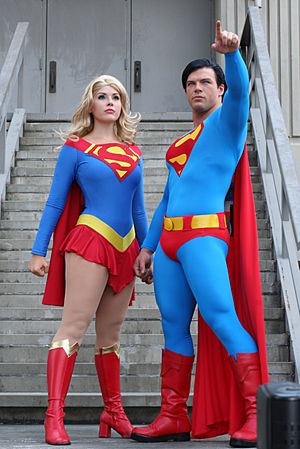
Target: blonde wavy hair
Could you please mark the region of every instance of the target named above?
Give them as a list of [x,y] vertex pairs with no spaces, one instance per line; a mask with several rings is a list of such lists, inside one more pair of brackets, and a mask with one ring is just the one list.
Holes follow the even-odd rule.
[[121,108],[121,112],[119,117],[115,124],[115,134],[122,142],[131,143],[135,143],[136,129],[141,117],[139,113],[133,114],[130,112],[129,99],[126,89],[120,81],[114,77],[109,75],[101,75],[90,82],[86,88],[82,96],[81,101],[74,113],[71,122],[71,126],[66,138],[83,137],[92,131],[94,126],[94,118],[91,110],[93,105],[94,97],[101,88],[108,86],[112,87],[120,94]]

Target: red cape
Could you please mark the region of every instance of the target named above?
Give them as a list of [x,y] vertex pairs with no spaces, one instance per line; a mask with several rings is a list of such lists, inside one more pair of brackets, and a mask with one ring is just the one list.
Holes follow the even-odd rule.
[[[262,383],[269,382],[267,363],[263,307],[258,250],[258,241],[255,210],[247,152],[246,147],[234,174],[233,236],[231,237],[227,261],[232,291],[238,316],[245,329],[251,334],[257,343],[259,351],[262,379]],[[192,417],[192,434],[194,438],[208,438],[223,434],[231,434],[242,426],[245,420],[245,406],[231,371],[226,350],[198,313],[198,351]]]
[[60,306],[64,306],[65,282],[65,257],[59,253],[59,249],[67,235],[75,225],[84,205],[83,196],[80,188],[76,182],[74,182],[70,189],[64,210],[56,226],[53,237],[53,245],[46,285],[42,302],[44,305]]

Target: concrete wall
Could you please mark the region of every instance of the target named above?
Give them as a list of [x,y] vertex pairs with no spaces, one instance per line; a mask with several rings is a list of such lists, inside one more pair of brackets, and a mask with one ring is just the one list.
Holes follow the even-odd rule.
[[238,33],[240,36],[243,28],[247,9],[247,4],[252,5],[261,5],[261,13],[267,40],[271,62],[286,125],[294,155],[298,176],[300,181],[300,56],[300,0],[259,0],[255,1],[249,0],[215,0],[215,14],[216,18],[221,18],[223,26]]

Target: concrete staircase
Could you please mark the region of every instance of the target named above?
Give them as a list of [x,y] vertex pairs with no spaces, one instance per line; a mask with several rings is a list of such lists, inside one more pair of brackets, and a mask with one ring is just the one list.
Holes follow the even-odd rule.
[[[7,188],[7,199],[3,202],[0,227],[0,422],[18,421],[32,422],[41,420],[46,402],[46,367],[47,349],[58,326],[61,315],[61,309],[41,306],[41,298],[45,282],[27,272],[27,263],[37,228],[48,192],[57,154],[56,148],[62,143],[55,131],[67,129],[68,124],[60,122],[50,123],[26,123],[25,131],[11,176],[11,183]],[[121,341],[122,347],[122,387],[124,403],[131,419],[136,423],[151,420],[160,405],[160,361],[163,342],[159,313],[156,307],[152,288],[137,281],[137,301],[129,310],[123,328]],[[269,365],[272,381],[293,380],[293,364],[290,360],[289,338],[285,328],[285,319],[280,297],[280,286],[277,281],[276,262],[273,258],[271,232],[262,189],[256,153],[253,149],[250,131],[248,138],[248,144],[252,178],[256,204],[260,242],[261,274],[265,312]],[[138,143],[142,146],[145,169],[145,194],[147,210],[150,218],[161,196],[166,176],[164,158],[167,147],[175,138],[192,127],[190,122],[141,122]],[[101,400],[93,362],[94,331],[91,325],[80,350],[67,401],[68,408],[68,421],[97,422]],[[191,328],[196,342],[196,314]]]

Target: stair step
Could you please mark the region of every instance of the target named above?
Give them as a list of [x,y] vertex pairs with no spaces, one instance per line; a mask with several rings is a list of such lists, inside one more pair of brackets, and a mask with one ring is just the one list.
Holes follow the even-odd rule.
[[[158,130],[174,130],[177,132],[183,131],[182,132],[191,130],[193,126],[192,121],[180,121],[176,122],[172,121],[160,122],[147,122],[141,121],[138,126],[138,132],[145,130],[150,130],[154,132]],[[26,135],[30,132],[43,132],[61,131],[65,132],[69,130],[71,123],[69,122],[60,122],[56,123],[44,122],[33,122],[29,123],[26,123],[24,128]]]
[[[193,127],[192,117],[188,118],[186,117],[183,119],[175,116],[171,119],[167,119],[159,117],[158,119],[154,118],[150,120],[144,118],[139,122],[138,127],[138,132],[142,130],[150,130],[154,132],[161,129],[164,130],[174,130],[178,133],[180,130],[185,131],[190,131]],[[60,121],[37,122],[31,121],[25,123],[24,127],[25,133],[29,132],[48,131],[69,131],[71,124],[70,120],[58,120]],[[248,125],[249,137],[251,137],[251,124],[249,121]]]
[[[33,290],[39,290],[41,291],[37,293],[39,294],[43,293],[42,292],[44,282],[45,284],[46,278],[41,278],[30,273],[28,273],[32,276],[31,281],[32,282],[24,283],[18,282],[14,283],[10,283],[0,282],[0,285],[3,290],[9,290],[9,286],[15,285],[16,289],[22,292],[22,288],[26,289],[28,287],[33,286]],[[153,289],[153,285],[148,285],[144,283],[142,283],[138,278],[135,285],[135,289],[136,293],[150,294],[151,293],[152,295]],[[23,293],[27,293],[24,290]],[[30,293],[33,294],[37,294],[35,293]]]
[[[15,308],[11,307],[7,308],[0,305],[0,322],[12,320],[14,321],[23,320],[41,321],[56,320],[61,320],[62,310],[60,307],[47,308],[45,307],[34,307],[36,308],[19,307]],[[141,325],[149,321],[161,321],[161,316],[158,309],[138,308],[131,306],[127,312],[125,322],[134,321],[141,322]],[[266,321],[282,320],[284,317],[284,309],[280,307],[273,307],[269,308],[265,308],[264,315]],[[197,314],[195,312],[194,319],[197,319]],[[1,340],[1,333],[0,335],[0,342]]]
[[[41,212],[43,211],[45,205],[45,201],[33,201],[29,202],[23,201],[3,201],[2,206],[3,214],[3,219],[9,219],[4,217],[6,213],[21,213],[26,212],[28,215],[28,211],[32,211],[32,213]],[[147,211],[150,212],[155,210],[159,202],[152,200],[152,196],[150,200],[146,199],[145,204]],[[264,201],[259,199],[255,201],[256,209],[257,207],[257,212],[265,212],[265,206]],[[155,192],[154,188],[151,192]],[[264,218],[263,216],[258,218]],[[151,190],[149,188],[149,193]]]
[[[0,260],[0,271],[3,275],[2,280],[4,279],[5,273],[13,273],[26,272],[28,271],[27,262],[23,261],[6,261]],[[274,260],[261,260],[260,262],[260,266],[261,272],[273,272],[276,265]],[[26,233],[29,233],[28,238],[33,240],[36,233],[35,231],[23,231],[26,237],[27,237]],[[0,234],[1,236],[1,232],[0,230]]]
[[[40,407],[47,407],[47,393],[35,393],[34,396],[31,392],[25,393],[4,393],[6,392],[0,394],[0,402],[2,407],[10,407],[10,408],[23,406],[23,408]],[[122,400],[124,407],[132,407],[136,408],[147,407],[160,407],[161,401],[161,396],[159,392],[151,393],[125,393],[122,396]],[[101,406],[101,396],[98,391],[91,393],[69,393],[66,400],[67,407],[85,408],[98,407]],[[192,406],[192,397],[191,395],[188,401],[188,405]]]
[[[42,210],[32,211],[12,211],[2,210],[2,217],[4,220],[21,221],[28,221],[33,220],[39,223],[42,214]],[[157,204],[153,205],[148,202],[146,210],[148,217],[150,221],[156,208]],[[260,218],[265,218],[266,213],[263,202],[260,210],[258,205],[257,208],[257,216]]]
[[[4,283],[9,285],[12,284],[16,285],[17,284],[22,284],[21,287],[22,287],[28,284],[33,284],[31,285],[37,284],[39,285],[45,281],[35,276],[27,270],[27,272],[0,272],[0,284],[3,288]],[[277,282],[277,277],[276,273],[272,272],[262,272],[261,277],[262,283],[273,285]],[[138,283],[137,286],[137,290],[140,291],[147,292],[149,288],[146,284],[142,284]]]
[[[29,362],[21,363],[17,362],[13,363],[7,362],[0,362],[0,371],[3,378],[6,377],[15,376],[15,378],[35,376],[46,376],[46,363],[37,363]],[[121,352],[121,376],[132,376],[134,377],[139,375],[144,376],[160,376],[161,362],[153,363],[141,363],[130,364],[123,361],[123,357]],[[74,372],[74,376],[92,376],[96,375],[95,366],[93,360],[88,361],[90,362],[84,362],[76,361]],[[294,366],[294,362],[269,362],[268,365],[270,375],[283,374],[290,374]],[[195,374],[196,367],[196,363],[194,363],[192,373]]]
[[[19,280],[18,278],[18,274],[12,273],[1,273],[1,276],[4,281],[0,282],[0,294],[21,294],[23,289],[23,294],[41,294],[43,290],[46,277],[45,279],[41,278],[41,279],[28,272],[29,273],[19,273]],[[261,278],[263,290],[264,293],[273,293],[277,286],[277,277],[276,273],[270,272],[261,272]],[[136,290],[139,292],[149,292],[152,287],[145,284],[139,284],[139,282],[136,286]],[[22,251],[22,252],[14,251],[18,254],[20,253],[20,260],[27,261],[30,257],[30,253],[25,257],[26,252]],[[23,283],[23,280],[28,281]],[[0,253],[3,255],[3,252]]]
[[[32,240],[27,238],[17,239],[2,238],[1,240],[0,238],[0,250],[7,250],[11,249],[18,250],[31,250],[32,248],[33,241]],[[273,246],[272,240],[269,238],[261,238],[259,242],[259,248],[262,250],[271,250]],[[51,246],[48,247],[51,248]]]
[[[42,375],[35,378],[33,383],[33,379],[29,377],[22,377],[22,381],[20,384],[20,376],[14,376],[3,378],[1,383],[3,390],[1,391],[10,392],[32,392],[32,394],[43,392],[47,392],[47,384],[45,375]],[[156,392],[160,392],[160,379],[159,375],[147,375],[145,376],[139,375],[137,376],[121,376],[121,388],[122,394],[131,392],[142,391],[146,393]],[[93,375],[83,375],[79,376],[73,375],[68,394],[79,392],[92,393],[98,392],[100,396],[99,382],[96,373]],[[192,376],[192,387],[193,389],[194,380],[194,376]]]
[[[22,220],[16,221],[6,220],[2,219],[0,222],[0,230],[37,230],[38,226],[39,223],[35,220]],[[270,226],[268,218],[258,218],[257,221],[257,226],[259,230],[265,230],[270,231]],[[155,198],[160,198],[162,194],[148,193],[149,201],[155,201]],[[157,197],[154,196],[157,195]]]
[[[172,142],[178,138],[178,133],[174,132],[159,132],[155,133],[151,133],[145,136],[137,137],[136,144],[142,148],[146,145],[163,145],[166,147],[170,146]],[[25,137],[21,137],[20,144],[22,148],[27,147],[40,146],[49,147],[49,138],[42,135],[41,137],[37,137],[33,134],[31,135],[26,135]],[[57,136],[51,138],[51,145],[59,147],[64,144],[64,140]]]
[[[22,183],[21,180],[22,178],[24,182],[27,178],[34,183],[36,182],[36,178],[39,178],[40,183],[47,184],[51,184],[52,180],[52,176],[54,171],[54,163],[52,167],[38,167],[31,165],[28,167],[18,166],[14,167],[11,171],[12,180],[16,183]],[[144,184],[146,185],[155,181],[160,184],[165,183],[167,176],[167,169],[164,165],[159,169],[159,173],[157,175],[158,169],[154,167],[147,167],[144,169],[145,175]]]
[[[9,200],[11,201],[3,201],[2,204],[2,210],[5,212],[10,212],[10,211],[14,212],[33,211],[31,212],[40,211],[42,212],[45,206],[45,201],[13,201]],[[145,206],[147,210],[155,210],[158,204],[158,202],[152,199],[153,197],[154,196],[150,196],[150,198],[145,200]]]
[[[28,375],[27,367],[23,365],[26,375],[20,375],[20,369],[18,373],[12,372],[8,375],[2,376],[1,383],[2,391],[13,393],[14,392],[32,392],[32,394],[43,392],[47,392],[47,385],[45,369],[41,372],[34,374]],[[146,393],[156,392],[160,392],[160,363],[143,365],[146,367],[150,366],[152,371],[154,366],[157,371],[152,374],[147,369],[143,374],[140,369],[137,374],[130,373],[126,370],[121,370],[121,388],[122,394],[131,392],[142,391]],[[91,366],[90,373],[84,372],[78,375],[75,370],[69,389],[69,393],[83,392],[88,393],[100,393],[99,387],[99,383],[94,364],[90,364]],[[269,364],[271,380],[274,381],[273,376],[279,377],[283,380],[291,380],[291,372],[293,369],[293,364],[289,362],[283,362],[279,363]],[[191,391],[193,391],[194,385],[194,374],[192,374],[191,385]],[[40,367],[45,367],[45,364],[41,364]],[[274,373],[272,372],[273,366],[274,365]]]
[[[151,333],[140,337],[144,342],[144,344],[127,345],[123,344],[126,335],[124,331],[121,339],[122,349],[122,359],[126,363],[141,363],[141,359],[145,363],[149,364],[154,363],[160,363],[161,359],[161,352],[164,342],[163,334],[155,334],[151,339]],[[0,362],[12,363],[18,360],[19,363],[26,363],[29,359],[31,363],[46,363],[50,338],[46,334],[44,338],[38,337],[35,345],[30,346],[24,345],[0,345]],[[289,354],[288,339],[286,334],[274,334],[266,336],[267,342],[267,350],[268,360],[274,362],[285,362],[289,361]],[[94,352],[94,342],[89,345],[84,343],[84,347],[81,348],[78,354],[78,362],[89,362],[93,360]],[[131,335],[129,341],[134,340]],[[22,334],[23,328],[19,330]],[[41,343],[46,340],[48,343]]]
[[[16,295],[12,294],[10,295],[0,295],[0,307],[13,307],[17,308],[19,307],[46,308],[42,303],[42,295],[30,295],[26,294]],[[134,306],[137,308],[157,309],[155,298],[153,294],[136,293],[135,297]],[[264,300],[266,297],[265,306],[268,307],[280,307],[280,298],[275,296],[269,296],[263,297]],[[46,306],[51,308],[56,306]],[[271,298],[277,298],[275,299],[269,299]]]
[[[21,294],[8,294],[0,295],[0,307],[22,307],[35,308],[39,307],[44,308],[46,307],[42,305],[42,294],[26,294],[25,295],[23,291]],[[134,303],[135,307],[148,308],[157,308],[154,296],[154,294],[150,292],[148,293],[142,293],[136,292],[136,299]],[[268,308],[277,307],[281,307],[281,300],[279,295],[273,294],[263,294],[263,300],[264,306]]]

